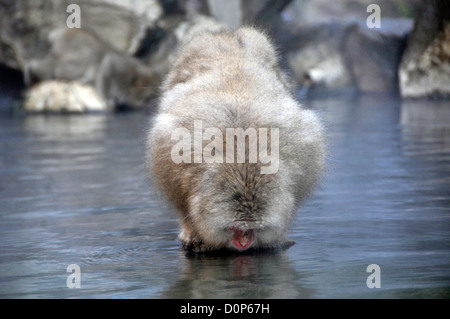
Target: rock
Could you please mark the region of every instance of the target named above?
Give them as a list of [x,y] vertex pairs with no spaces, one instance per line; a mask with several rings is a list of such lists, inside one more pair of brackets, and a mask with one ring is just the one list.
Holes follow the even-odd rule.
[[364,22],[340,22],[312,25],[298,26],[296,32],[282,39],[287,52],[286,57],[287,64],[300,84],[315,91],[341,91],[356,90],[360,92],[392,92],[398,91],[397,70],[405,45],[407,37],[412,27],[412,19],[381,19],[381,29],[369,29]]
[[286,62],[294,77],[302,86],[318,91],[325,90],[341,90],[354,86],[353,78],[346,64],[342,50],[342,45],[348,28],[348,24],[336,23],[297,27],[295,32],[280,41],[284,42],[280,45],[286,50],[285,56]]
[[[67,19],[69,15],[66,8],[74,2],[70,0],[60,0],[48,1],[44,0],[22,1],[9,1],[0,6],[1,28],[1,42],[11,46],[16,53],[18,64],[23,66],[32,57],[38,57],[46,52],[48,48],[48,34],[53,30],[63,27],[67,28]],[[137,7],[133,5],[135,1],[91,0],[80,0],[76,2],[80,8],[80,16],[81,28],[91,30],[111,46],[122,53],[133,54],[139,45],[140,39],[144,36],[146,28],[153,27],[162,14],[162,8],[157,0],[147,0],[139,1],[143,6]]]
[[406,43],[407,37],[412,28],[413,22],[411,19],[392,19],[386,18],[381,20],[381,28],[377,29],[369,29],[365,23],[355,23],[348,28],[345,39],[343,43],[343,53],[347,66],[357,88],[361,92],[398,92],[398,68]]
[[53,79],[68,81],[78,81],[90,85],[96,89],[98,94],[108,103],[110,109],[121,104],[132,107],[143,107],[153,97],[159,84],[159,79],[155,77],[154,72],[140,61],[130,56],[118,52],[111,47],[94,33],[81,29],[71,29],[64,28],[54,30],[50,35],[51,46],[47,55],[42,58],[30,60],[25,68],[25,81],[30,84]]
[[103,0],[99,2],[107,3],[123,8],[133,13],[139,17],[143,17],[145,22],[146,21],[148,26],[152,26],[162,17],[163,13],[163,9],[158,0]]
[[240,11],[241,5],[241,0],[231,0],[218,2],[213,0],[209,0],[208,3],[212,16],[213,16],[220,21],[224,22],[228,26],[232,28],[236,28],[240,25],[242,21],[241,10]]
[[1,64],[10,68],[18,70],[21,70],[21,67],[16,59],[14,52],[11,46],[7,45],[6,43],[0,42],[0,58]]
[[216,19],[231,28],[236,28],[243,24],[245,20],[246,21],[253,20],[256,16],[259,10],[261,10],[267,1],[268,0],[232,0],[222,1],[208,0],[208,4],[211,15]]
[[185,22],[178,27],[174,32],[177,38],[180,43],[189,41],[198,34],[206,31],[211,32],[219,32],[227,29],[225,24],[221,23],[213,18],[199,15],[190,21]]
[[68,28],[67,19],[73,12],[67,12],[68,7],[74,1],[66,0],[48,1],[44,0],[22,1],[5,0],[0,3],[0,63],[19,70],[25,74],[26,84],[31,85],[39,81],[53,80],[78,81],[94,87],[111,109],[118,105],[140,107],[146,104],[154,95],[161,79],[155,79],[154,72],[140,61],[132,56],[140,46],[141,41],[149,28],[154,28],[163,12],[158,0],[123,1],[109,0],[82,0],[75,2],[80,8],[80,28]]
[[[2,0],[0,4],[0,64],[22,71],[29,85],[48,80],[77,81],[94,87],[111,109],[120,104],[136,107],[143,106],[156,95],[158,87],[168,71],[181,41],[195,28],[232,26],[236,27],[243,24],[259,25],[267,29],[280,49],[286,67],[291,70],[295,80],[311,91],[335,91],[386,92],[397,91],[401,81],[402,96],[448,94],[449,87],[448,54],[449,30],[435,21],[443,21],[444,12],[449,12],[446,1],[434,0],[427,4],[420,27],[416,24],[414,39],[410,39],[400,72],[398,67],[411,26],[411,20],[386,18],[390,16],[413,15],[420,0],[389,0],[382,4],[382,29],[368,29],[364,22],[369,14],[365,11],[371,0],[315,1],[291,0],[232,0],[228,1],[198,0],[76,0],[81,9],[81,30],[67,30],[66,21],[70,13],[65,11],[72,0],[42,0],[24,1]],[[65,37],[62,31],[78,35],[69,41],[60,40]]]
[[236,28],[242,25],[257,25],[262,26],[266,29],[276,29],[278,24],[281,23],[281,18],[280,14],[283,10],[292,0],[230,0],[224,1],[208,0],[209,11],[211,16],[231,28]]
[[341,0],[337,1],[321,0],[308,1],[300,0],[294,0],[291,5],[284,10],[283,15],[285,20],[298,25],[316,25],[326,23],[343,23],[355,21],[365,21],[370,13],[366,13],[368,5],[376,3],[380,5],[382,18],[399,18],[404,17],[413,18],[416,14],[423,0],[385,0],[381,1],[365,0]]
[[446,0],[433,0],[426,2],[422,11],[415,21],[414,29],[408,41],[407,47],[402,59],[399,72],[400,86],[401,96],[405,98],[428,97],[435,96],[450,97],[450,3]]
[[79,82],[45,81],[44,81],[28,89],[25,98],[24,109],[29,112],[63,112],[76,113],[107,111],[107,105],[103,99],[99,96],[94,88]]
[[[93,11],[92,18],[87,22],[87,26],[92,29],[101,37],[114,47],[118,48],[121,52],[125,52],[131,56],[135,53],[145,35],[146,30],[154,28],[157,22],[163,16],[163,9],[158,0],[97,0],[101,5],[95,7],[102,10],[97,12],[97,16]],[[108,3],[117,8],[123,13],[129,13],[135,21],[132,23],[127,19],[122,25],[120,17],[118,22],[113,20],[105,21],[101,19],[115,19],[102,14],[104,4],[101,3]],[[134,28],[131,30],[127,30],[130,26]],[[123,44],[117,46],[118,42]],[[94,1],[88,1],[91,3]],[[123,39],[121,36],[123,33]]]

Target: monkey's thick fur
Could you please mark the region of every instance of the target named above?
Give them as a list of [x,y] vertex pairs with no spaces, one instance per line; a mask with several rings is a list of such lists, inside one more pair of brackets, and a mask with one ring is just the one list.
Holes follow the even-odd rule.
[[[251,248],[275,247],[283,243],[289,226],[299,206],[316,184],[324,165],[325,147],[323,126],[314,111],[303,109],[293,96],[288,78],[279,67],[276,51],[267,36],[259,30],[248,27],[241,27],[235,31],[225,30],[204,31],[189,37],[181,48],[177,59],[163,84],[158,112],[154,118],[148,136],[148,155],[149,173],[157,186],[181,216],[179,239],[185,248],[200,251],[226,248],[241,251]],[[178,141],[172,138],[173,131],[181,127],[193,132],[194,121],[202,121],[203,130],[218,127],[225,137],[226,128],[256,128],[279,128],[279,164],[277,172],[272,174],[261,174],[262,162],[252,163],[247,159],[253,154],[249,146],[246,150],[246,163],[208,163],[204,161],[200,163],[175,163],[170,154]],[[213,140],[203,141],[203,147]],[[226,150],[224,138],[223,159]],[[274,149],[269,142],[269,149]]]

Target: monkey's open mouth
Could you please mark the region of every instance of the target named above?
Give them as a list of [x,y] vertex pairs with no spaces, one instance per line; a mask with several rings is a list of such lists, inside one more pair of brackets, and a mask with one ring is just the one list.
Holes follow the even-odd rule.
[[232,242],[235,247],[239,250],[246,250],[252,244],[254,236],[253,235],[253,230],[244,230],[237,228],[232,228],[233,235],[232,238]]

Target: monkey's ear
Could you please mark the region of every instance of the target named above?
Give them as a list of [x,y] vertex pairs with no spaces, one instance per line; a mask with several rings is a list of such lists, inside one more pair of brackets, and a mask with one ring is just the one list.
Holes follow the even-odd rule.
[[236,35],[239,45],[245,50],[247,54],[255,58],[265,64],[269,63],[272,67],[277,64],[277,54],[274,45],[270,41],[268,37],[264,32],[251,27],[241,27],[236,31]]

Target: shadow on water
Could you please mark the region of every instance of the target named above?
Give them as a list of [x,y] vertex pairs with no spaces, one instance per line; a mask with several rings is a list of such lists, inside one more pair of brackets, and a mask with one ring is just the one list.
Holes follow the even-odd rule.
[[238,299],[245,298],[312,298],[314,289],[301,285],[302,275],[293,268],[284,252],[280,251],[268,252],[255,252],[248,254],[197,254],[189,256],[182,261],[182,273],[179,279],[162,292],[162,298],[230,298]]

